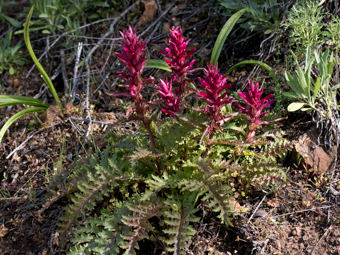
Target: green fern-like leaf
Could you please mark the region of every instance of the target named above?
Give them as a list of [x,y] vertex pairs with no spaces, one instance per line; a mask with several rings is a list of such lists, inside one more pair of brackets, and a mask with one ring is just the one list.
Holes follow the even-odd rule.
[[121,248],[125,249],[125,255],[130,255],[135,254],[135,250],[139,249],[138,242],[143,239],[148,237],[148,232],[152,230],[153,228],[149,221],[149,219],[155,216],[160,216],[160,211],[163,205],[159,201],[153,200],[155,201],[147,201],[143,203],[133,204],[128,205],[128,209],[130,210],[131,214],[126,216],[126,215],[122,217],[122,222],[127,226],[131,228],[131,231],[125,234],[121,234],[125,242],[121,247]]
[[71,183],[74,183],[77,190],[70,198],[72,202],[69,206],[65,208],[66,213],[61,219],[61,223],[59,223],[62,243],[64,243],[67,232],[80,216],[85,217],[86,213],[92,210],[97,204],[100,201],[111,192],[115,187],[119,186],[120,183],[125,177],[121,170],[117,164],[118,159],[115,155],[110,158],[104,158],[95,165],[92,160],[89,166],[83,165],[80,168],[76,169],[73,177]]
[[167,234],[170,238],[164,240],[168,246],[167,250],[173,252],[174,255],[186,254],[184,249],[188,247],[188,242],[192,237],[195,233],[194,228],[189,224],[193,222],[198,222],[200,218],[193,215],[198,209],[195,208],[196,201],[198,196],[197,192],[185,192],[175,197],[173,196],[169,199],[164,202],[167,206],[163,213],[164,217],[164,221],[167,226],[168,227],[162,231]]
[[193,179],[184,179],[179,182],[179,185],[183,191],[187,190],[193,192],[195,191],[200,193],[203,201],[208,201],[208,207],[214,211],[219,213],[218,217],[223,221],[221,222],[227,224],[232,225],[230,220],[228,216],[234,212],[231,210],[231,206],[228,201],[232,198],[230,194],[232,189],[226,184],[221,182],[221,179],[218,174],[216,174],[210,162],[201,160],[202,161],[198,161],[196,165],[201,172]]
[[122,239],[121,233],[128,231],[128,227],[122,224],[121,225],[122,216],[128,214],[128,209],[125,203],[115,203],[116,206],[114,210],[110,209],[106,209],[102,210],[100,216],[95,216],[87,219],[85,225],[78,229],[76,235],[72,241],[74,245],[70,250],[68,254],[70,255],[89,254],[111,255],[120,254],[119,244],[123,242],[123,237]]

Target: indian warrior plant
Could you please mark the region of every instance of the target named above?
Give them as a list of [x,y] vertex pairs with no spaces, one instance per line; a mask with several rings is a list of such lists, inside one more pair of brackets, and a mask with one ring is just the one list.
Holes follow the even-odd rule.
[[[281,155],[288,146],[283,139],[275,141],[275,145],[257,137],[256,132],[262,125],[270,123],[262,119],[269,112],[264,110],[274,102],[271,95],[262,98],[263,89],[259,89],[259,83],[253,83],[250,79],[247,92],[240,92],[241,103],[229,95],[230,86],[224,76],[218,72],[218,67],[210,64],[204,70],[205,77],[199,78],[200,90],[187,85],[195,83],[188,77],[196,71],[193,67],[194,61],[192,57],[194,50],[188,51],[189,40],[184,39],[181,27],[173,27],[170,31],[167,48],[163,52],[170,77],[158,80],[143,77],[143,70],[148,64],[146,58],[146,44],[137,34],[135,29],[130,27],[122,33],[122,50],[115,54],[126,69],[117,73],[126,83],[127,90],[117,94],[129,96],[134,104],[129,111],[130,117],[143,125],[138,133],[121,137],[112,133],[108,134],[106,148],[98,153],[78,162],[78,166],[71,173],[66,173],[58,187],[60,191],[71,196],[72,204],[65,208],[66,212],[60,223],[61,243],[65,243],[66,238],[70,233],[72,226],[77,225],[69,254],[119,254],[123,251],[127,254],[135,254],[141,240],[146,239],[161,243],[163,248],[174,254],[185,254],[189,241],[195,233],[194,225],[198,220],[198,202],[209,208],[221,219],[222,223],[231,224],[230,215],[234,213],[232,182],[241,182],[236,178],[248,178],[248,183],[252,183],[253,178],[261,174],[268,177],[279,169],[275,155]],[[234,113],[223,113],[223,107],[232,105],[250,120],[244,137],[224,129],[225,124],[233,121]],[[163,113],[170,118],[163,118],[157,121],[152,118],[151,110],[158,106],[154,102],[146,98],[145,91],[146,86],[152,86],[159,94]],[[237,150],[234,145],[215,144],[213,140],[215,136],[224,138],[232,136],[249,145],[233,158],[229,156]],[[185,109],[184,103],[187,92],[193,92],[204,102],[204,106],[196,109]],[[80,218],[85,220],[80,225]],[[244,173],[236,177],[238,172]]]

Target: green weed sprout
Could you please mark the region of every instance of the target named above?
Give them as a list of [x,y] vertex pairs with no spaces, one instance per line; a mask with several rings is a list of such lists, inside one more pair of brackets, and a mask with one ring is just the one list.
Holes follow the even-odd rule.
[[18,42],[15,46],[11,46],[12,37],[13,33],[12,29],[10,29],[6,36],[0,39],[0,73],[1,75],[4,71],[8,70],[10,75],[14,74],[17,66],[21,66],[25,63],[25,59],[20,56],[21,52],[21,42]]
[[[339,85],[331,87],[331,80],[333,73],[333,69],[335,62],[333,54],[327,50],[321,54],[318,50],[314,50],[314,55],[312,55],[310,47],[307,47],[305,60],[304,69],[299,65],[297,58],[293,52],[292,53],[296,63],[296,68],[295,73],[285,72],[285,78],[292,91],[284,93],[285,96],[295,101],[288,105],[287,110],[293,112],[299,110],[308,112],[317,111],[321,116],[326,118],[331,116],[334,102],[333,98],[336,98],[336,91]],[[318,76],[314,80],[312,76],[313,68],[315,68]]]

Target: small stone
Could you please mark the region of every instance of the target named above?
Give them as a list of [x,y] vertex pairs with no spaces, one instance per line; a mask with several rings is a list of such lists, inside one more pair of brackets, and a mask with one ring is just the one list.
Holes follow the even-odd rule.
[[302,233],[302,232],[301,228],[297,227],[296,226],[295,232],[296,230],[296,236],[300,237]]
[[254,215],[254,217],[264,217],[268,214],[267,213],[265,210],[259,209],[259,211],[258,209]]
[[20,83],[19,80],[20,79],[15,78],[13,81],[13,85],[14,87],[18,87],[19,83]]

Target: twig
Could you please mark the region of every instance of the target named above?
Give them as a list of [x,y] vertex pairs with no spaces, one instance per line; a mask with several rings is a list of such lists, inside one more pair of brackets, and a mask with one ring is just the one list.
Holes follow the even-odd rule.
[[[88,64],[90,59],[92,55],[98,48],[98,47],[102,45],[103,41],[107,39],[107,37],[111,36],[112,33],[113,35],[114,29],[114,28],[119,19],[125,16],[139,1],[137,1],[122,12],[119,16],[115,18],[110,26],[110,28],[108,32],[106,32],[104,36],[96,43],[94,47],[90,50],[85,59],[85,64],[89,65]],[[109,51],[112,51],[113,45],[113,41],[111,44],[111,50]],[[88,75],[90,75],[90,72],[88,67],[87,70]],[[105,65],[107,62],[109,57],[106,58]],[[107,77],[104,77],[104,82],[106,78]],[[115,40],[118,40],[116,37]],[[103,71],[103,67],[101,71]],[[74,92],[72,95],[74,96]],[[88,90],[88,85],[87,88]],[[74,88],[73,89],[74,91]]]
[[210,4],[208,0],[205,4],[204,4],[199,8],[195,8],[195,10],[193,11],[191,10],[189,11],[190,15],[184,17],[183,19],[184,21],[189,20],[197,14],[201,12],[202,11],[206,10],[206,6]]
[[67,94],[69,91],[69,86],[67,77],[66,66],[65,57],[65,53],[64,49],[61,49],[60,51],[61,63],[61,67],[62,75],[64,83],[64,94]]
[[89,103],[90,91],[90,69],[89,64],[87,60],[86,58],[85,63],[87,71],[87,75],[86,90],[85,106],[86,114],[87,117],[90,121],[88,126],[88,130],[87,130],[85,138],[87,138],[89,135],[92,129],[92,124],[91,111]]
[[91,120],[83,118],[69,118],[72,120],[76,120],[85,122],[89,123],[90,121],[95,124],[106,125],[111,125],[118,126],[122,123],[124,122],[128,122],[129,120],[117,122],[118,123],[114,122],[108,122],[95,120]]
[[[105,61],[104,65],[103,66],[100,71],[100,73],[103,73],[104,72],[106,67],[108,63],[110,58],[111,58],[112,54],[113,48],[115,44],[112,42],[110,46],[110,48],[109,53],[108,53],[106,58]],[[107,74],[104,79],[104,82],[107,78]]]
[[114,27],[120,18],[124,17],[139,1],[137,1],[131,5],[126,9],[117,17],[114,20],[110,26],[110,27],[109,31],[105,33],[105,34],[96,44],[90,51],[87,56],[84,62],[89,61],[89,60],[92,55],[102,43],[102,42],[114,32]]
[[[35,98],[40,98],[43,93],[45,93],[46,90],[48,90],[48,88],[44,82],[41,87],[41,88],[45,88],[44,89],[40,89],[39,93],[38,94],[33,97]],[[53,82],[60,73],[61,67],[61,66],[60,64],[55,70],[52,76],[51,75],[51,79]]]
[[159,0],[156,0],[157,7],[158,13],[161,13],[162,12],[160,2],[159,4]]
[[145,42],[149,43],[152,38],[154,34],[159,28],[161,24],[162,23],[157,23],[155,27],[150,34],[145,40]]
[[266,194],[262,199],[257,206],[248,220],[248,224],[250,222],[259,208],[263,202],[266,198]]
[[330,208],[335,206],[333,205],[329,206],[325,206],[313,208],[297,211],[292,212],[278,215],[271,216],[268,218],[272,218],[270,219],[281,217],[290,215],[300,213],[311,211],[313,211],[317,209],[325,209]]
[[[38,172],[39,174],[39,171],[35,171],[35,172],[22,186],[17,190],[13,196],[16,197],[19,192],[35,177],[35,174],[36,176]],[[24,175],[26,175],[26,173],[30,170],[27,170]]]
[[6,197],[0,198],[0,201],[15,200],[19,200],[23,198],[24,197],[20,197],[14,196],[16,197],[11,196],[13,197]]
[[15,153],[20,150],[24,148],[25,144],[34,136],[45,130],[49,128],[54,127],[61,124],[63,122],[57,122],[59,123],[55,123],[51,125],[49,125],[49,126],[38,130],[34,132],[26,138],[27,139],[23,142],[12,151],[6,158],[7,159],[8,159]]
[[313,248],[312,253],[311,251],[311,255],[315,254],[314,253],[314,252],[323,238],[325,238],[332,229],[333,231],[333,227],[335,226],[331,225],[325,232],[321,237]]
[[150,30],[153,26],[157,24],[161,18],[167,14],[174,5],[176,3],[171,3],[163,13],[151,24],[145,29],[144,30],[140,35],[141,37]]
[[74,127],[77,131],[80,136],[82,136],[83,135],[79,127],[74,123],[73,124],[72,118],[69,117],[68,120],[71,124],[73,128]]
[[76,59],[74,69],[74,74],[72,87],[71,96],[70,94],[71,102],[73,102],[74,101],[77,84],[78,78],[78,72],[80,57],[83,46],[83,43],[81,42],[79,42],[78,45]]
[[[57,38],[52,44],[47,47],[46,48],[45,50],[38,59],[39,63],[40,62],[42,58],[46,55],[51,48],[62,38],[63,34],[58,37]],[[35,67],[35,65],[33,65],[27,73],[25,77],[27,79]]]
[[[63,37],[69,34],[76,32],[76,31],[93,25],[104,22],[114,20],[114,21],[118,20],[127,9],[131,9],[138,1],[135,3],[134,3],[130,6],[117,18],[118,17],[111,18],[107,18],[95,21],[91,23],[87,24],[84,25],[72,30],[68,31],[65,32],[60,35],[57,35],[56,38],[53,43],[49,45],[46,49],[40,56],[38,59],[40,61],[57,42]],[[35,67],[35,65],[33,65],[27,73],[26,76],[27,79],[28,77]],[[53,38],[53,36],[48,37],[51,38]]]

